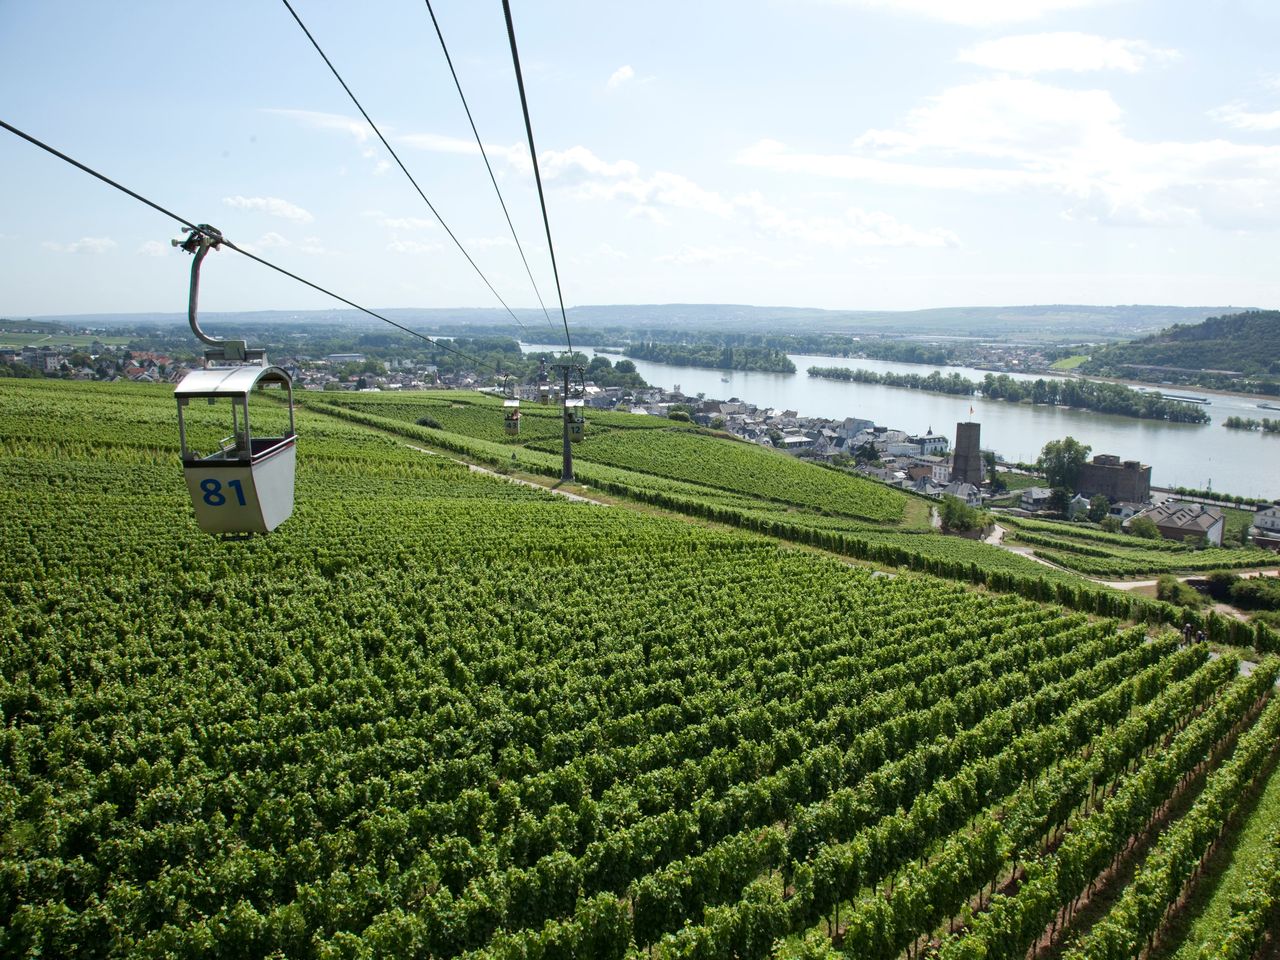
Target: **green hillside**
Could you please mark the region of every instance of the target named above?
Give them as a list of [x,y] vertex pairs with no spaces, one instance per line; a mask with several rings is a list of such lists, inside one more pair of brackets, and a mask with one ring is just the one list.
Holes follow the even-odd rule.
[[1180,382],[1200,382],[1213,386],[1239,376],[1255,380],[1280,381],[1280,311],[1252,311],[1210,318],[1198,324],[1173,326],[1156,334],[1124,344],[1099,349],[1080,369],[1086,373]]
[[[1280,667],[1267,659],[1243,677],[1237,659],[1110,619],[914,572],[924,566],[1009,591],[1049,591],[1079,602],[1084,582],[1060,572],[1040,580],[983,562],[990,547],[944,556],[903,500],[855,499],[863,519],[777,502],[761,477],[669,476],[658,445],[650,474],[588,460],[593,441],[633,459],[646,437],[691,441],[712,461],[726,440],[593,421],[582,462],[593,504],[471,469],[451,456],[539,473],[554,455],[486,438],[491,400],[448,400],[456,432],[418,424],[404,399],[338,405],[313,397],[300,412],[296,514],[269,537],[223,542],[197,530],[177,462],[173,396],[167,388],[0,380],[0,918],[0,956],[88,957],[753,958],[832,954],[891,960],[936,933],[944,957],[1017,958],[1107,866],[1150,835],[1146,824],[1176,795],[1194,825],[1227,822],[1276,751],[1280,702],[1267,699]],[[1107,921],[1141,945],[1164,910],[1145,885],[1142,909]],[[902,562],[892,578],[849,563],[856,544]],[[1186,829],[1176,864],[1196,864],[1202,830]],[[867,504],[896,504],[896,522],[866,520]]]

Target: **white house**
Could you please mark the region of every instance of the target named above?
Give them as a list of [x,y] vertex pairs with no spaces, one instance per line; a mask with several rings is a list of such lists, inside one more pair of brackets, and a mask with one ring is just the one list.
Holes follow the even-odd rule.
[[1215,546],[1221,546],[1225,523],[1225,517],[1221,509],[1198,503],[1191,503],[1173,500],[1168,500],[1138,515],[1149,517],[1154,523],[1164,539],[1181,540],[1189,536],[1203,537],[1206,543]]
[[976,507],[981,505],[981,493],[975,485],[966,482],[952,481],[943,489],[943,495],[957,497],[970,506]]
[[1256,545],[1267,549],[1280,551],[1280,506],[1274,505],[1255,512],[1249,532],[1251,541]]
[[1051,489],[1040,487],[1028,487],[1021,492],[1020,505],[1024,510],[1035,511],[1047,508],[1051,495]]
[[945,455],[949,449],[949,440],[946,436],[934,434],[930,426],[926,434],[909,436],[908,441],[919,446],[922,454],[929,455]]
[[1141,511],[1143,505],[1125,501],[1118,501],[1110,505],[1108,512],[1108,516],[1116,518],[1124,522]]

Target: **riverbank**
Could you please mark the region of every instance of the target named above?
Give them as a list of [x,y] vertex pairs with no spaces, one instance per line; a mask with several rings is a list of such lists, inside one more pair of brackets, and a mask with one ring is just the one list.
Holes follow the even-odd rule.
[[[1280,497],[1280,445],[1274,438],[1207,425],[1181,424],[978,398],[938,395],[886,386],[825,381],[794,374],[709,370],[634,360],[638,372],[650,383],[670,390],[677,385],[687,396],[746,400],[764,409],[795,410],[799,415],[842,420],[851,416],[897,427],[916,435],[933,431],[953,435],[954,423],[970,420],[981,422],[981,444],[1010,462],[1034,462],[1046,442],[1070,436],[1091,447],[1094,454],[1109,453],[1152,465],[1152,483],[1167,487],[1206,488],[1229,485],[1233,493],[1269,499]],[[1257,414],[1244,400],[1219,394],[1212,397],[1208,411],[1215,421],[1231,416]],[[861,360],[857,363],[873,370],[927,374],[938,367],[900,362]],[[832,363],[827,356],[788,354],[798,369]],[[1009,374],[1014,378],[1036,380],[1038,375]],[[979,379],[987,372],[974,369],[967,375]],[[963,374],[968,368],[945,368]],[[530,344],[525,352],[544,349]]]

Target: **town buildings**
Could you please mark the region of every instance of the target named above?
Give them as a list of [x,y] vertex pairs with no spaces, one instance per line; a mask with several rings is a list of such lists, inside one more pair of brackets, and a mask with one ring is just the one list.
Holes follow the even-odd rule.
[[[1173,540],[1184,540],[1189,537],[1202,538],[1207,545],[1221,546],[1225,525],[1225,517],[1221,508],[1175,500],[1167,500],[1136,515],[1147,517],[1153,521],[1163,538]],[[1136,517],[1125,523],[1130,525]]]
[[1111,501],[1124,501],[1144,503],[1150,499],[1151,477],[1151,467],[1134,460],[1121,461],[1119,457],[1111,454],[1100,454],[1082,466],[1076,491],[1087,499],[1102,493]]
[[1253,544],[1274,551],[1280,552],[1280,506],[1272,505],[1258,509],[1254,514],[1249,531],[1249,535]]

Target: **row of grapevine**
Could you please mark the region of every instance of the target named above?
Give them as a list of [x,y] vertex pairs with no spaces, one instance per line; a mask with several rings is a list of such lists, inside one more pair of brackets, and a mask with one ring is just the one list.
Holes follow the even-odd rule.
[[[579,460],[576,469],[579,479],[597,489],[667,509],[872,562],[973,583],[1043,602],[1051,602],[1098,615],[1177,625],[1190,622],[1216,642],[1255,647],[1260,653],[1280,653],[1280,633],[1261,622],[1244,622],[1209,611],[1202,614],[1097,585],[996,548],[955,537],[877,530],[836,518],[766,509],[769,504],[726,492],[712,496],[709,490],[664,477],[649,476]],[[352,409],[326,405],[320,407],[373,427],[391,430],[499,467],[510,465],[511,449],[439,430],[426,429]],[[521,449],[516,462],[522,470],[559,477],[560,461],[547,453]]]
[[966,932],[944,943],[939,953],[941,960],[1020,960],[1045,931],[1067,924],[1087,887],[1106,869],[1112,866],[1134,837],[1145,831],[1165,808],[1175,787],[1188,780],[1207,763],[1208,751],[1239,725],[1242,714],[1267,693],[1280,669],[1274,661],[1237,682],[1231,690],[1185,728],[1162,751],[1128,776],[1100,809],[1084,819],[1054,852],[1028,864],[1017,895],[997,896]]
[[1266,768],[1275,753],[1277,736],[1280,732],[1280,699],[1272,699],[1257,722],[1241,737],[1229,760],[1211,775],[1192,807],[1162,836],[1108,915],[1092,928],[1082,942],[1064,954],[1065,960],[1131,960],[1152,947],[1156,934],[1172,909],[1178,904],[1188,884],[1198,875],[1212,847],[1223,837],[1251,785]]
[[[139,386],[0,384],[5,410],[35,409],[45,422],[0,416],[0,817],[0,955],[122,956],[624,957],[649,948],[662,955],[766,956],[780,937],[861,903],[863,883],[902,889],[908,871],[960,863],[961,852],[1008,855],[1016,842],[987,846],[989,827],[1042,842],[1094,776],[1170,732],[1178,711],[1245,709],[1231,692],[1214,699],[1233,663],[1109,621],[918,574],[882,577],[760,535],[624,509],[577,504],[411,449],[411,443],[523,463],[554,456],[350,409],[373,427],[318,411],[324,399],[299,410],[298,510],[272,537],[224,543],[198,533],[175,458],[171,393]],[[602,481],[686,502],[686,512],[727,510],[762,532],[786,513],[755,498],[588,463]],[[851,522],[806,513],[790,534],[849,552],[881,534]],[[476,401],[456,416],[477,432],[493,401]],[[887,532],[894,550],[935,538]],[[982,565],[958,552],[946,563]]]
[[1230,913],[1217,937],[1204,945],[1199,954],[1199,960],[1250,960],[1261,952],[1269,940],[1274,941],[1276,925],[1280,918],[1280,826],[1268,833],[1264,843],[1265,852],[1258,862],[1255,874],[1246,887],[1231,903]]

